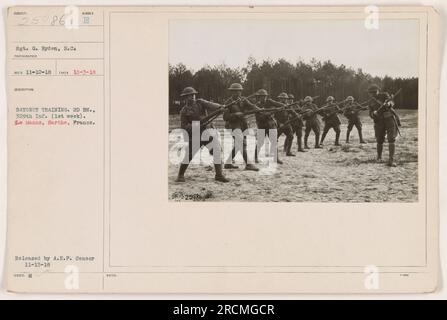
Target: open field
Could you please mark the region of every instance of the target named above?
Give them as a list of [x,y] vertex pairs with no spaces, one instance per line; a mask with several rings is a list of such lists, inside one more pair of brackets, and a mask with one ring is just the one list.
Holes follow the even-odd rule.
[[[169,183],[169,198],[174,201],[235,201],[272,202],[276,201],[293,202],[413,202],[418,200],[418,143],[417,110],[398,110],[402,124],[401,130],[402,136],[397,138],[396,161],[397,167],[391,168],[382,163],[375,163],[376,147],[372,120],[363,111],[362,116],[364,137],[368,144],[359,145],[356,128],[351,133],[351,144],[344,144],[347,122],[342,116],[341,148],[333,145],[335,133],[331,130],[326,138],[323,149],[311,149],[304,153],[297,153],[296,136],[293,145],[293,152],[298,154],[294,157],[285,157],[283,151],[284,135],[279,140],[280,158],[284,161],[284,165],[278,165],[276,172],[272,175],[264,175],[258,172],[244,171],[240,154],[236,159],[240,169],[224,171],[230,182],[225,184],[214,181],[214,171],[208,167],[210,157],[205,148],[202,153],[202,164],[191,164],[186,173],[186,183],[175,183],[178,166],[170,163],[168,175]],[[179,127],[178,116],[170,116],[170,129]],[[384,144],[384,161],[388,156],[388,146]],[[309,147],[314,145],[314,135],[309,136]],[[253,148],[249,148],[249,157],[253,158]],[[222,120],[216,122],[216,127],[222,127]],[[260,168],[266,167],[266,163],[259,163]],[[171,150],[173,142],[169,142]]]

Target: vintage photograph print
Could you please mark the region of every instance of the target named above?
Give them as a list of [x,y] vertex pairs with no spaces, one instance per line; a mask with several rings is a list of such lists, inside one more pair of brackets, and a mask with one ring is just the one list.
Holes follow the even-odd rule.
[[171,20],[169,26],[169,201],[296,202],[418,202],[418,122],[419,20],[381,20],[369,25],[362,19],[342,20],[257,20]]

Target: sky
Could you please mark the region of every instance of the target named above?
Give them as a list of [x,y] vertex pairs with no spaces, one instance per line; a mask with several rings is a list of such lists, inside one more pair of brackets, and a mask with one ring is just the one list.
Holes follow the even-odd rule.
[[360,68],[374,76],[418,77],[419,47],[419,25],[417,20],[380,20],[379,29],[368,30],[364,27],[363,20],[212,20],[174,20],[170,22],[169,35],[169,64],[183,63],[192,70],[196,71],[205,65],[214,66],[224,63],[230,67],[244,67],[250,55],[260,62],[269,58],[274,61],[283,58],[292,63],[299,61],[309,62],[313,57],[321,61],[329,60],[338,65],[343,64],[354,69]]

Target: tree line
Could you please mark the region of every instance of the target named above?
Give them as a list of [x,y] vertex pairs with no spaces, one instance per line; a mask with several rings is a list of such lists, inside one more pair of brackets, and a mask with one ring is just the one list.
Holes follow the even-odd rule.
[[[297,99],[301,99],[308,95],[326,98],[329,94],[340,100],[350,95],[360,102],[368,99],[367,88],[373,83],[377,84],[385,91],[393,93],[402,88],[400,95],[395,98],[397,108],[412,109],[418,109],[418,78],[394,78],[387,76],[381,77],[373,76],[359,69],[355,70],[344,65],[335,65],[329,60],[323,62],[313,59],[308,63],[299,60],[295,65],[282,58],[276,61],[268,60],[258,62],[250,56],[245,67],[241,68],[230,68],[224,64],[216,66],[205,66],[196,71],[190,70],[183,64],[169,65],[169,99],[170,113],[177,113],[180,108],[180,95],[185,86],[192,86],[199,91],[199,96],[207,100],[222,103],[229,95],[227,89],[232,82],[240,82],[244,88],[243,95],[247,96],[262,88],[266,89],[274,98],[281,92],[292,93]],[[317,103],[324,101],[320,99]]]

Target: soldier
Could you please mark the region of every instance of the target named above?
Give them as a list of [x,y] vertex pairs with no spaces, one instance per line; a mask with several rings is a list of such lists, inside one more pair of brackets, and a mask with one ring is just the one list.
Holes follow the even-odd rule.
[[[196,99],[196,94],[198,93],[193,87],[186,87],[180,96],[184,99],[184,105],[180,112],[181,128],[189,132],[191,132],[193,121],[200,121],[206,114],[206,110],[211,111],[215,111],[223,106],[222,105],[210,102],[203,99]],[[184,137],[187,142],[188,140],[188,161],[184,160],[180,166],[178,176],[175,182],[185,182],[184,175],[190,162],[194,156],[200,149],[203,146],[210,142],[200,141],[200,148],[196,150],[193,150],[192,135],[190,134]],[[221,182],[226,182],[230,181],[224,177],[222,170],[222,165],[219,158],[219,163],[214,162],[215,172],[215,180]],[[200,134],[209,127],[200,128]]]
[[381,162],[382,158],[383,145],[386,136],[389,144],[389,157],[388,166],[395,167],[394,159],[395,151],[395,141],[400,123],[399,117],[394,109],[394,103],[391,96],[386,92],[380,92],[380,88],[376,85],[373,85],[368,88],[368,92],[371,98],[371,102],[369,104],[369,115],[374,121],[374,127],[377,144],[377,160]]
[[[291,118],[298,118],[291,123],[291,124],[293,132],[296,134],[297,138],[298,152],[305,152],[302,145],[303,137],[303,129],[304,125],[303,121],[301,117],[296,117],[299,115],[294,111],[292,111],[290,115]],[[293,94],[288,94],[289,98],[288,103],[290,105],[294,103],[294,98],[295,98]]]
[[306,122],[304,141],[304,145],[306,149],[309,149],[308,144],[308,138],[311,131],[313,131],[315,135],[315,148],[322,148],[319,144],[320,132],[320,122],[315,112],[318,108],[314,103],[313,105],[313,100],[311,96],[306,96],[304,100],[304,104],[302,110],[306,112],[303,117]]
[[[294,136],[293,130],[291,124],[283,126],[283,124],[289,120],[290,111],[286,110],[281,110],[275,113],[275,118],[277,122],[278,127],[282,127],[281,132],[278,132],[278,137],[284,133],[286,137],[284,144],[284,149],[286,153],[286,156],[296,156],[291,152],[291,148],[293,143],[293,134]],[[285,107],[289,98],[286,92],[282,92],[277,97],[282,106]]]
[[337,114],[341,111],[338,106],[335,102],[335,98],[332,96],[328,96],[326,101],[327,103],[327,108],[323,109],[320,114],[322,115],[324,123],[325,123],[321,139],[320,145],[323,145],[324,140],[327,134],[332,127],[336,134],[335,143],[336,146],[340,146],[339,140],[340,136],[340,126],[341,122]]
[[359,114],[361,110],[361,106],[356,102],[352,96],[348,96],[346,99],[346,103],[344,106],[343,112],[344,116],[348,119],[348,124],[346,136],[346,143],[349,143],[350,138],[350,134],[354,126],[355,126],[358,132],[360,143],[362,144],[366,143],[363,138],[362,131],[362,123],[360,119]]
[[[233,103],[225,112],[223,116],[225,123],[225,128],[233,130],[241,130],[243,133],[248,127],[248,123],[243,113],[245,111],[256,109],[260,109],[246,98],[241,96],[243,88],[241,84],[237,83],[232,83],[228,89],[231,93],[230,99],[228,99],[228,103]],[[243,136],[242,141],[242,153],[244,161],[246,165],[244,170],[258,171],[259,169],[252,164],[248,164],[247,147],[246,136]],[[225,165],[225,169],[236,169],[239,167],[232,164],[233,161],[236,155],[236,146],[233,146],[231,157],[227,161]]]
[[[256,121],[258,129],[264,129],[266,135],[270,137],[270,130],[277,130],[277,124],[271,112],[261,112],[256,114]],[[256,104],[259,108],[264,109],[272,108],[277,107],[283,107],[284,105],[278,102],[268,98],[268,92],[264,89],[260,89],[255,93],[256,99]],[[283,164],[283,162],[279,159],[278,154],[278,150],[270,149],[270,154],[275,154],[275,159],[278,164]],[[258,141],[255,151],[255,161],[258,162],[258,146],[261,147],[264,141]],[[270,142],[271,148],[274,145]]]

